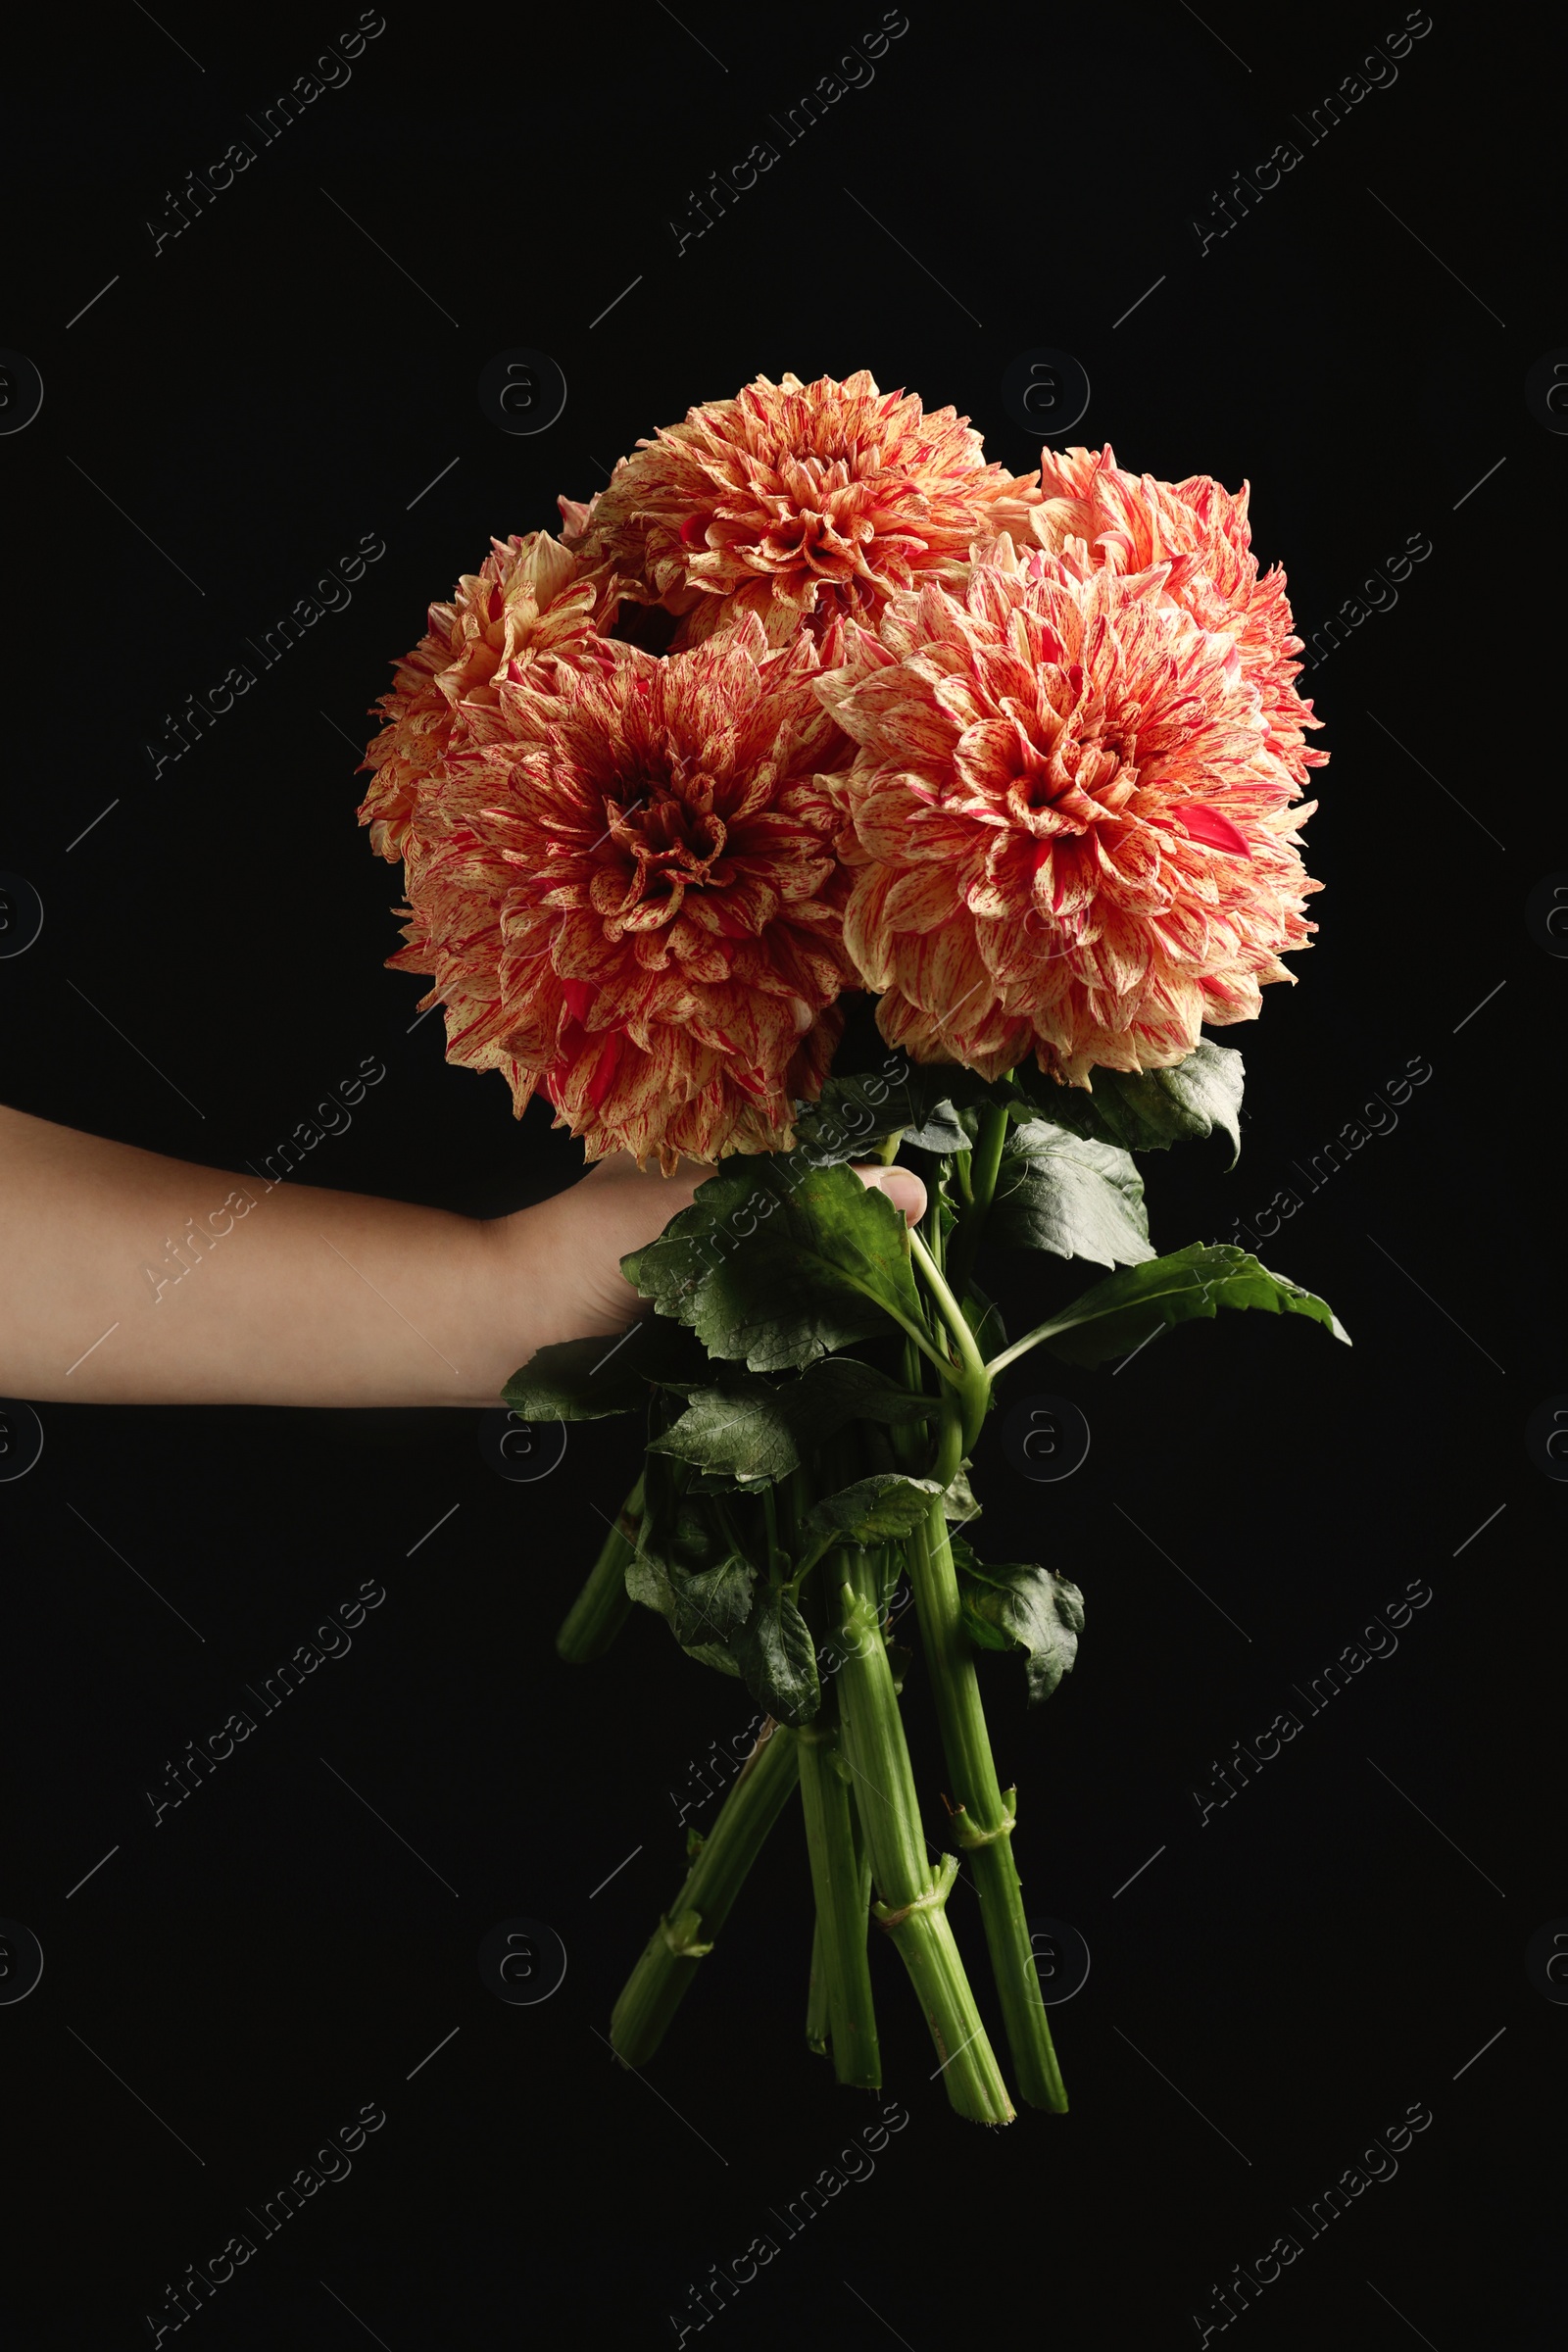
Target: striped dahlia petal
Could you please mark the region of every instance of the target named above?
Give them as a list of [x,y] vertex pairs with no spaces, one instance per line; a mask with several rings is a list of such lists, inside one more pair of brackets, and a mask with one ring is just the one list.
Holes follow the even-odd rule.
[[564,509],[569,541],[588,563],[606,564],[617,574],[625,594],[659,602],[683,618],[679,643],[694,643],[746,612],[758,615],[774,643],[785,642],[804,621],[817,632],[833,617],[872,619],[890,595],[927,574],[961,578],[972,541],[1004,529],[1024,531],[1037,478],[1017,479],[983,458],[980,438],[951,407],[927,415],[914,395],[881,392],[868,371],[842,381],[758,378],[735,398],[699,406],[623,460],[590,508]]
[[395,665],[394,688],[374,706],[384,721],[362,765],[373,775],[359,812],[377,854],[394,862],[416,849],[420,797],[439,783],[445,762],[496,702],[499,679],[518,676],[531,662],[591,658],[608,598],[606,582],[544,531],[493,543],[478,574],[460,579],[453,602],[429,608],[427,632],[411,654]]
[[1042,499],[1029,514],[1033,534],[1051,553],[1063,554],[1073,540],[1083,542],[1078,561],[1130,573],[1161,562],[1170,565],[1165,591],[1206,627],[1234,635],[1244,667],[1258,686],[1270,746],[1303,789],[1308,768],[1326,763],[1328,754],[1305,749],[1303,730],[1322,725],[1293,685],[1302,665],[1289,658],[1302,649],[1294,631],[1284,572],[1277,565],[1260,578],[1250,547],[1248,483],[1234,495],[1206,475],[1170,484],[1119,468],[1109,443],[1097,456],[1082,448],[1042,453]]
[[538,1088],[594,1158],[622,1148],[662,1163],[788,1146],[794,1102],[819,1094],[843,1021],[834,1000],[856,979],[842,943],[842,907],[849,884],[832,847],[840,819],[825,779],[849,749],[812,690],[821,663],[808,637],[771,651],[760,623],[750,617],[732,631],[663,659],[615,643],[592,665],[540,664],[496,678],[493,704],[420,813],[422,851],[408,870],[411,916],[398,965],[434,976],[428,1003],[446,1004],[449,1059],[506,1073],[519,1113]]
[[1171,588],[1174,562],[1163,556],[1142,568],[1085,562],[1083,534],[1067,533],[1062,554],[1018,553],[1007,534],[980,549],[961,594],[932,583],[891,598],[877,632],[850,630],[845,661],[816,689],[857,747],[852,766],[826,780],[846,818],[839,849],[855,879],[845,916],[845,941],[880,1001],[883,1035],[923,1061],[960,1061],[994,1077],[1028,1055],[1060,1080],[1086,1086],[1093,1066],[1141,1072],[1176,1063],[1199,1043],[1200,1027],[1253,1017],[1262,984],[1291,977],[1278,957],[1309,941],[1303,901],[1316,888],[1298,857],[1299,784],[1238,631],[1205,625]]

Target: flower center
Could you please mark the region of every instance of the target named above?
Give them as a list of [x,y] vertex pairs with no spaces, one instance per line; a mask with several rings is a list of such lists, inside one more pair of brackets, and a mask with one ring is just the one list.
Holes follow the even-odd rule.
[[623,780],[624,802],[606,797],[607,833],[630,870],[622,868],[624,890],[612,911],[621,923],[633,918],[635,928],[657,927],[677,916],[687,889],[725,885],[733,876],[723,857],[729,830],[714,807],[715,780],[693,760],[673,755],[671,764],[679,774],[645,774]]
[[1081,734],[1069,727],[1061,729],[1046,753],[1031,745],[1021,773],[1015,774],[1008,792],[1016,812],[1028,830],[1052,836],[1063,830],[1079,832],[1119,808],[1131,795],[1137,777],[1137,767],[1125,767],[1125,748],[1113,731],[1102,735],[1094,727]]

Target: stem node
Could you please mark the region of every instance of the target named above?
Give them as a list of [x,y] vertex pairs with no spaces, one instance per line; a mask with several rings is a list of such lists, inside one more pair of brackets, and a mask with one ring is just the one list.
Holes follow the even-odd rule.
[[953,1810],[954,1833],[961,1849],[975,1850],[1012,1837],[1016,1823],[1015,1800],[1016,1788],[1004,1792],[1003,1803],[1005,1808],[1001,1819],[994,1826],[987,1828],[976,1827],[962,1804]]

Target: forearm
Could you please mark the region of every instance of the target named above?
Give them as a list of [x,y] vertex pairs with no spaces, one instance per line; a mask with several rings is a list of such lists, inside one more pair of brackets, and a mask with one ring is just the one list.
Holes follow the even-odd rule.
[[[42,1400],[376,1406],[496,1403],[503,1381],[540,1345],[559,1336],[563,1302],[552,1277],[551,1203],[488,1224],[440,1210],[222,1172],[169,1159],[0,1108],[0,1393]],[[626,1320],[637,1303],[627,1288]]]

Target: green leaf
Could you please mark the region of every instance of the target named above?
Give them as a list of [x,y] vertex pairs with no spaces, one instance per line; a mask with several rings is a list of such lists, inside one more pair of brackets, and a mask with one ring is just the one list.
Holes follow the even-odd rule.
[[1016,1085],[1040,1114],[1081,1136],[1138,1152],[1164,1149],[1179,1141],[1205,1137],[1217,1128],[1231,1141],[1233,1168],[1240,1154],[1240,1109],[1245,1078],[1241,1052],[1201,1039],[1190,1055],[1171,1068],[1142,1075],[1096,1070],[1092,1091],[1058,1084],[1030,1063],[1013,1072]]
[[891,1541],[905,1535],[928,1516],[931,1502],[944,1494],[942,1485],[933,1479],[876,1473],[815,1502],[806,1514],[799,1533],[812,1546],[834,1543],[861,1545]]
[[758,1372],[797,1367],[849,1344],[918,1323],[919,1309],[901,1212],[878,1191],[868,1191],[847,1166],[810,1168],[796,1154],[788,1161],[764,1154],[728,1160],[656,1241],[621,1260],[623,1272],[662,1314],[691,1326],[711,1356],[744,1360]]
[[1005,1329],[998,1304],[971,1279],[962,1301],[962,1310],[983,1355],[998,1353],[1005,1344]]
[[701,1376],[705,1357],[691,1335],[678,1325],[648,1315],[618,1339],[579,1339],[541,1348],[507,1383],[502,1397],[524,1421],[590,1420],[645,1406],[651,1383]]
[[1005,1247],[1038,1249],[1109,1266],[1138,1264],[1153,1257],[1143,1198],[1143,1179],[1127,1152],[1037,1118],[1011,1129],[1003,1156],[987,1231],[990,1239]]
[[[668,1569],[662,1560],[644,1549],[626,1566],[625,1581],[627,1592],[634,1601],[660,1614],[676,1631],[677,1608],[675,1582],[681,1572]],[[731,1676],[739,1676],[740,1668],[730,1648],[723,1643],[702,1641],[682,1643],[686,1653],[697,1661]]]
[[709,1642],[685,1645],[687,1655],[696,1661],[732,1677],[739,1678],[741,1669],[732,1649],[723,1645]]
[[[638,1556],[662,1565],[673,1537],[688,1471],[683,1464],[650,1451],[644,1461],[644,1511],[638,1538]],[[656,1435],[673,1416],[674,1399],[662,1390],[655,1390],[649,1419],[650,1435]],[[669,1609],[666,1603],[650,1598],[647,1605],[658,1606],[668,1616]],[[632,1590],[631,1573],[628,1569],[628,1591]]]
[[1213,1318],[1219,1308],[1256,1308],[1310,1317],[1348,1346],[1348,1336],[1327,1303],[1286,1277],[1268,1271],[1251,1255],[1236,1246],[1194,1244],[1179,1251],[1117,1272],[1083,1294],[1059,1314],[1028,1336],[1028,1345],[1042,1344],[1069,1361],[1090,1366],[1130,1351],[1162,1328],[1200,1317]]
[[634,1601],[655,1611],[669,1621],[673,1619],[674,1600],[669,1576],[662,1561],[650,1553],[640,1551],[627,1566],[625,1574],[625,1590]]
[[943,1508],[945,1517],[958,1525],[967,1524],[980,1515],[981,1507],[974,1496],[967,1474],[967,1466],[961,1464],[943,1495]]
[[865,1157],[889,1135],[903,1130],[919,1147],[943,1154],[969,1149],[970,1137],[957,1122],[956,1110],[991,1098],[987,1081],[958,1064],[916,1065],[894,1054],[877,1072],[829,1077],[817,1102],[796,1106],[797,1152],[818,1167]]
[[938,1156],[953,1156],[972,1150],[973,1137],[951,1099],[943,1099],[926,1114],[918,1125],[906,1130],[902,1140]]
[[757,1704],[778,1721],[797,1728],[813,1718],[821,1701],[813,1640],[797,1605],[783,1590],[771,1589],[760,1595],[751,1617],[733,1646],[746,1686]]
[[715,1567],[733,1555],[735,1549],[712,1513],[698,1500],[686,1495],[677,1498],[667,1510],[646,1513],[639,1548],[673,1573],[692,1574]]
[[991,1649],[1022,1648],[1026,1653],[1026,1675],[1030,1703],[1044,1702],[1074,1664],[1084,1621],[1083,1597],[1079,1588],[1054,1571],[1035,1565],[980,1566],[971,1554],[960,1575],[960,1597],[963,1620],[973,1642]]
[[705,1471],[692,1467],[686,1488],[687,1494],[693,1496],[733,1494],[756,1492],[760,1484],[769,1482],[744,1481],[726,1473]]
[[671,1571],[670,1582],[673,1600],[672,1625],[676,1640],[686,1648],[714,1642],[727,1648],[751,1612],[756,1572],[747,1563],[732,1555],[718,1564],[693,1572]]
[[910,1395],[870,1365],[843,1356],[820,1358],[798,1375],[775,1381],[738,1367],[721,1366],[715,1383],[693,1390],[679,1418],[652,1443],[649,1450],[681,1458],[708,1474],[752,1484],[776,1482],[796,1468],[827,1434],[854,1418],[891,1425],[924,1419],[939,1409],[935,1399]]

